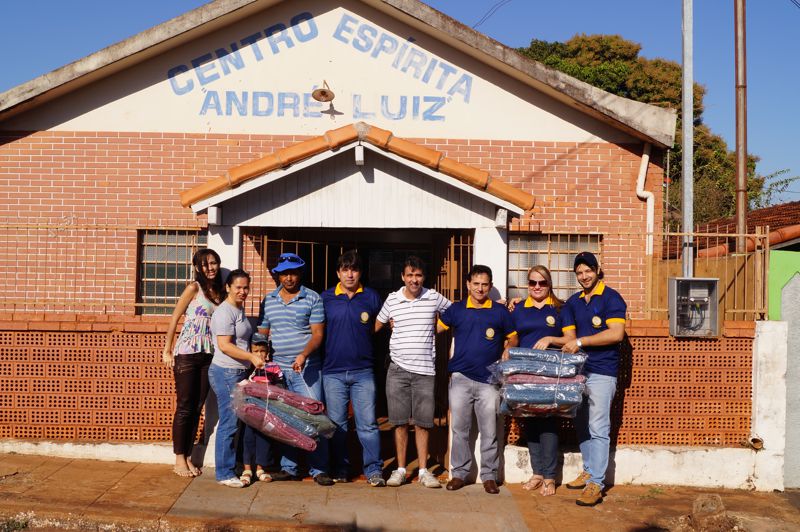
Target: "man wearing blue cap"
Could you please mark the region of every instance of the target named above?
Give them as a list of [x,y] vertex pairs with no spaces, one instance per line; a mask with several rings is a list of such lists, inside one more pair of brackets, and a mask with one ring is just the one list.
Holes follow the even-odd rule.
[[[266,295],[261,303],[257,328],[259,332],[270,336],[274,352],[273,361],[279,365],[285,377],[288,390],[320,401],[324,400],[322,382],[322,360],[318,350],[323,341],[325,316],[323,305],[319,294],[301,284],[304,260],[294,253],[282,253],[271,273],[277,277],[278,287],[274,291]],[[308,457],[310,473],[316,483],[325,486],[333,485],[333,481],[328,474],[328,450],[327,439],[321,437],[316,449]],[[272,476],[274,480],[299,479],[296,448],[286,447],[281,463],[282,472]]]
[[566,484],[567,489],[583,489],[582,496],[575,502],[582,506],[593,506],[602,502],[603,484],[609,459],[611,405],[616,389],[620,350],[620,345],[625,335],[626,303],[618,292],[605,285],[602,280],[604,276],[595,255],[589,252],[581,252],[574,259],[574,269],[578,282],[583,290],[570,297],[562,308],[561,314],[564,335],[569,339],[562,349],[572,354],[582,349],[589,356],[583,370],[586,377],[586,397],[578,412],[575,422],[583,463],[583,471],[576,479]]

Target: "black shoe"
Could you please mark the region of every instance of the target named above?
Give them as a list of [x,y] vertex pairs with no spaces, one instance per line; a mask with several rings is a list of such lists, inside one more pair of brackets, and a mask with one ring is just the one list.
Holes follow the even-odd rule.
[[346,476],[340,476],[333,478],[333,482],[338,484],[339,483],[349,483],[350,479]]
[[297,476],[282,470],[278,472],[271,473],[272,481],[298,481],[302,480],[301,477]]
[[334,484],[334,480],[330,478],[326,473],[320,473],[314,477],[314,481],[319,485],[324,486],[331,486]]

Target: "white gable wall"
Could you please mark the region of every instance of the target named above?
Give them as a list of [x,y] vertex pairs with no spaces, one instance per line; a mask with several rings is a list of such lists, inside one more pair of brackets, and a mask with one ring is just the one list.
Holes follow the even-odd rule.
[[[13,130],[116,131],[319,135],[324,131],[362,119],[403,137],[464,138],[582,142],[635,142],[630,136],[553,99],[420,32],[358,1],[294,0],[260,12],[251,17],[35,109],[0,123],[0,128]],[[326,79],[336,94],[334,115],[322,113],[329,107],[313,100],[309,94]]]

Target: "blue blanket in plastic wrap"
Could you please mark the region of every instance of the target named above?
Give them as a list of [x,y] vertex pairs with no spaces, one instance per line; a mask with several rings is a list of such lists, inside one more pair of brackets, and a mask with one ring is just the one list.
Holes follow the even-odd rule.
[[573,354],[567,353],[554,349],[544,349],[544,350],[529,348],[515,347],[509,349],[509,357],[513,360],[526,360],[546,362],[557,364],[570,364],[575,365],[577,370],[579,374],[588,356],[584,353],[580,352]]
[[585,385],[581,383],[557,383],[554,379],[554,383],[544,384],[506,384],[502,386],[500,392],[502,397],[511,408],[515,408],[520,405],[532,404],[543,405],[576,405],[582,402]]
[[492,377],[492,382],[497,383],[504,383],[507,376],[521,373],[551,377],[575,377],[578,373],[578,368],[572,364],[563,364],[533,360],[511,359],[503,361],[497,362],[488,367]]

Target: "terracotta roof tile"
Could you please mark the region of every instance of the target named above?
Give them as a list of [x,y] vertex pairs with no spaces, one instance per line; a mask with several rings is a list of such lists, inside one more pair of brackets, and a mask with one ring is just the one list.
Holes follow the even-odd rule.
[[285,167],[323,152],[337,148],[359,139],[455,178],[473,187],[486,192],[526,210],[530,210],[534,204],[534,197],[530,194],[492,177],[485,171],[448,158],[441,152],[395,136],[390,131],[372,126],[363,122],[358,122],[325,133],[279,150],[273,153],[230,169],[222,176],[196,186],[180,194],[181,204],[185,207],[234,187],[254,177]]

